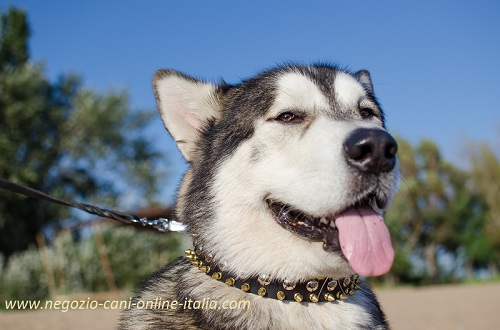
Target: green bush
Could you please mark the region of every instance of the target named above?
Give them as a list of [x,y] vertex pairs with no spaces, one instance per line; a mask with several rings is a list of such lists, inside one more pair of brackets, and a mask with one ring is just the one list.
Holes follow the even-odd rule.
[[4,270],[4,257],[2,253],[0,253],[0,283],[2,283],[3,274]]
[[[108,286],[98,251],[98,246],[95,234],[91,232],[83,233],[84,238],[76,241],[71,231],[62,231],[57,236],[52,245],[43,252],[33,249],[13,255],[8,261],[5,268],[0,255],[0,296],[2,300],[25,299],[43,299],[49,297],[48,278],[41,254],[46,252],[49,265],[56,287],[56,294],[72,294],[76,293],[106,291],[113,289]],[[128,227],[102,226],[102,229],[98,229],[102,236],[111,271],[118,289],[129,290],[133,289],[141,278],[181,255],[181,242],[186,234],[172,233],[167,234]]]
[[48,296],[48,290],[47,277],[44,271],[42,262],[38,250],[32,248],[21,253],[15,254],[8,261],[2,278],[1,293],[5,300],[26,299],[42,299]]
[[130,228],[122,227],[117,229],[103,231],[104,240],[106,243],[107,251],[110,261],[110,265],[115,275],[115,280],[118,287],[123,288],[132,288],[136,285],[137,280],[166,264],[176,258],[182,253],[179,247],[180,241],[180,235],[173,233],[168,235],[144,230],[131,230]]

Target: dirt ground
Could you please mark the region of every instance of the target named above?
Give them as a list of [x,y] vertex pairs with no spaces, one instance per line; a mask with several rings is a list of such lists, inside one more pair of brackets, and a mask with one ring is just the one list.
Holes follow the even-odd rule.
[[[488,284],[466,285],[458,286],[454,285],[433,287],[381,289],[376,290],[382,305],[394,330],[433,329],[445,330],[476,329],[499,329],[500,319],[500,283]],[[0,329],[5,329],[64,330],[90,329],[92,330],[113,329],[117,327],[120,310],[111,310],[98,309],[94,310],[82,310],[63,312],[54,310],[46,311],[0,312]]]

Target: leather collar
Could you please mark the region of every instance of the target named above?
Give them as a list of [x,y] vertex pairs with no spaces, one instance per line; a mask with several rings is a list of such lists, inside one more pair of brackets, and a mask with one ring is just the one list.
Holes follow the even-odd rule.
[[214,279],[241,290],[245,292],[261,296],[267,298],[276,299],[282,301],[309,302],[334,302],[338,300],[345,300],[348,295],[354,295],[356,291],[360,289],[359,284],[361,283],[357,274],[352,275],[348,277],[336,278],[316,278],[301,282],[295,282],[271,280],[264,276],[242,278],[224,270],[222,266],[213,261],[211,253],[204,253],[200,247],[195,247],[195,250],[185,250],[186,258],[191,261],[193,265],[197,267],[203,272]]

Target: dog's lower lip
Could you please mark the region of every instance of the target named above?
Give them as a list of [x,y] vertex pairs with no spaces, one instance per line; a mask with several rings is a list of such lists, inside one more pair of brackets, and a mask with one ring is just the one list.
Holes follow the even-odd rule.
[[273,214],[275,219],[283,228],[305,240],[317,242],[323,242],[323,249],[328,252],[336,252],[340,251],[340,245],[338,237],[338,231],[333,217],[313,217],[295,209],[285,204],[268,199],[266,201],[270,210]]
[[268,199],[267,202],[269,208],[273,214],[277,222],[283,227],[289,231],[302,238],[312,241],[321,241],[324,236],[324,228],[329,226],[329,221],[324,218],[315,218],[293,208],[285,204]]

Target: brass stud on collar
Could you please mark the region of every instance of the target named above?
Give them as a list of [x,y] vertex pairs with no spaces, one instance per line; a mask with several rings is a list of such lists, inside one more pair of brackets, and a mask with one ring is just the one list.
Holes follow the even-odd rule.
[[266,295],[267,291],[264,287],[262,287],[258,289],[258,295],[263,297],[264,296]]
[[210,271],[210,266],[206,265],[204,265],[200,267],[200,270],[205,273],[209,273]]
[[201,261],[197,260],[198,261],[193,261],[192,264],[193,265],[197,267],[201,267],[202,263]]
[[241,285],[241,290],[245,292],[249,291],[250,289],[250,285],[247,283],[245,283]]
[[329,302],[332,302],[336,300],[334,295],[331,293],[325,293],[324,298],[326,300]]
[[234,278],[227,278],[225,282],[227,285],[232,286],[233,286],[235,282]]
[[319,300],[318,296],[316,294],[312,294],[312,292],[309,296],[309,300],[314,303],[318,302]]
[[277,299],[281,301],[285,299],[286,297],[284,292],[282,291],[278,291],[277,294]]
[[343,293],[339,291],[338,293],[337,291],[336,298],[342,300],[348,299],[347,298],[347,296]]
[[310,280],[306,285],[306,289],[310,292],[313,292],[317,290],[319,286],[319,285],[318,281],[314,280]]
[[327,289],[328,291],[332,291],[337,287],[338,283],[338,281],[336,280],[333,280],[329,281],[327,285]]
[[262,285],[264,286],[269,285],[271,281],[270,280],[269,276],[265,275],[260,275],[258,278],[258,282]]
[[194,261],[198,260],[198,257],[197,256],[192,254],[188,254],[187,256],[186,254],[186,258],[189,260]]
[[349,278],[345,278],[343,282],[344,286],[348,286],[351,282],[351,279]]
[[283,288],[286,290],[292,290],[296,287],[296,283],[291,281],[285,280],[283,283]]
[[212,274],[212,277],[217,280],[220,280],[222,277],[222,273],[220,272],[216,272]]
[[304,301],[303,300],[303,296],[299,293],[295,293],[293,297],[294,297],[295,301],[300,302]]

